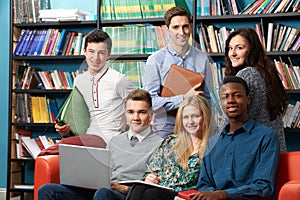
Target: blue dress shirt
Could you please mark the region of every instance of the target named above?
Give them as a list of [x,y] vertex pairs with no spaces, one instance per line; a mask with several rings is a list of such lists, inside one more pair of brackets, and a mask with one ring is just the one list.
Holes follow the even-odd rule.
[[143,80],[143,89],[147,90],[151,94],[153,103],[154,115],[152,123],[153,123],[153,130],[161,136],[161,137],[166,138],[166,136],[173,133],[175,121],[175,116],[167,113],[178,108],[183,99],[183,95],[179,95],[171,97],[160,97],[161,89],[164,84],[170,68],[171,64],[176,64],[188,69],[196,72],[205,75],[204,91],[204,95],[210,103],[210,98],[209,91],[213,89],[213,85],[211,69],[207,55],[194,47],[190,46],[183,58],[177,52],[173,50],[169,43],[167,46],[161,49],[150,56],[147,60]]
[[275,186],[280,154],[278,137],[274,130],[250,118],[244,125],[233,133],[229,133],[229,125],[226,126],[221,133],[212,137],[209,141],[206,154],[203,160],[197,187],[197,191],[204,191],[225,190],[228,194],[229,199],[275,199]]

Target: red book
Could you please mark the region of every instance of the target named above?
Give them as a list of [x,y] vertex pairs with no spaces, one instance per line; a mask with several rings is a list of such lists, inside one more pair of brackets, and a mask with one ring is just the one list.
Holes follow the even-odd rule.
[[72,32],[70,38],[69,43],[68,41],[68,46],[66,50],[65,55],[69,55],[70,50],[73,42],[74,36],[77,35],[77,32]]
[[193,193],[197,192],[197,190],[185,190],[187,191],[182,191],[178,193],[178,197],[182,198],[186,200],[190,200],[191,199],[189,195]]

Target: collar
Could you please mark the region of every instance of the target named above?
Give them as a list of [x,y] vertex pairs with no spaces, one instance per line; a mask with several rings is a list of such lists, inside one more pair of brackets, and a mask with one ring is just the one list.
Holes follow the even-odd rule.
[[[169,52],[171,55],[176,56],[180,56],[181,57],[180,53],[179,55],[172,47],[171,42],[171,40],[166,47],[166,48]],[[191,50],[190,45],[189,46],[189,47],[183,58],[187,57],[189,54]]]
[[128,139],[130,140],[132,136],[136,136],[138,138],[139,142],[141,142],[151,133],[151,129],[150,126],[141,132],[137,134],[132,133],[132,132],[129,128],[128,132],[127,136],[128,134]]
[[220,136],[225,137],[223,136],[236,135],[246,132],[244,133],[251,134],[252,129],[256,123],[256,122],[253,118],[249,118],[249,120],[245,123],[233,133],[229,132],[230,128],[230,124],[227,124],[222,131],[220,135]]
[[91,79],[90,77],[90,80],[97,80],[102,76],[104,75],[104,72],[105,74],[108,69],[109,68],[107,64],[104,66],[103,67],[95,76],[90,75]]

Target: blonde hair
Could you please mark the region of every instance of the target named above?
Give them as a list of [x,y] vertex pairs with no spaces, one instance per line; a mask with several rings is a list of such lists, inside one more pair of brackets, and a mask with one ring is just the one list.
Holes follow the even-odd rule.
[[210,135],[211,123],[211,110],[209,105],[206,99],[200,95],[196,95],[189,98],[184,99],[180,105],[176,117],[174,132],[175,135],[178,135],[178,139],[170,151],[174,151],[177,156],[178,162],[185,171],[188,167],[188,161],[190,156],[194,150],[194,149],[190,133],[187,132],[183,126],[182,122],[182,118],[183,110],[186,106],[191,105],[199,109],[203,118],[203,125],[201,128],[201,132],[202,140],[197,149],[199,153],[199,160],[201,164],[206,147],[208,139]]

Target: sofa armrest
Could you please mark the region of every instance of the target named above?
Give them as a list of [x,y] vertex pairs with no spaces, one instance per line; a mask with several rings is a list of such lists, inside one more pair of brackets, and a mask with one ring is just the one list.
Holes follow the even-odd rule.
[[38,200],[38,189],[43,185],[47,183],[60,183],[59,164],[59,155],[47,155],[45,156],[41,156],[37,158],[35,162],[34,179],[34,200]]
[[279,200],[299,200],[300,198],[300,180],[293,180],[284,184],[281,188],[279,192],[278,199]]

